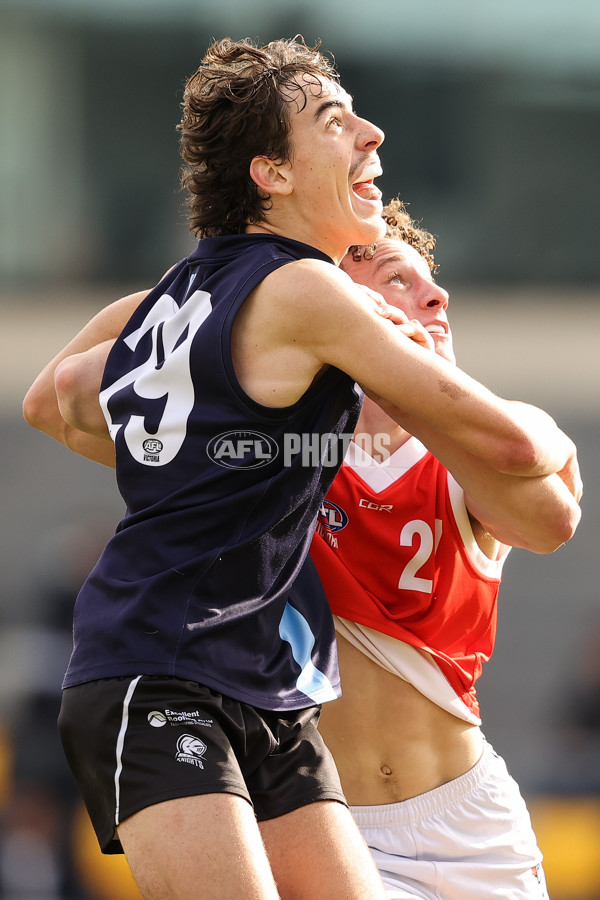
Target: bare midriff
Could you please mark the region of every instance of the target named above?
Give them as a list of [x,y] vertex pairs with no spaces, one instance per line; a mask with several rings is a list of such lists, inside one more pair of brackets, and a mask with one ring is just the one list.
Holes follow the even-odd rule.
[[410,684],[379,666],[343,638],[338,636],[338,646],[343,695],[341,699],[323,704],[320,730],[336,761],[347,800],[350,805],[378,805],[402,801],[436,788],[462,775],[474,766],[481,756],[484,738],[479,727],[462,720],[433,703]]

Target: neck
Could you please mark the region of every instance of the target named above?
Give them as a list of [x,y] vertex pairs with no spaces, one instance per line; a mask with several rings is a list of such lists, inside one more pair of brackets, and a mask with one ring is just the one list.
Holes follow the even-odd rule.
[[356,429],[357,434],[369,433],[372,437],[377,434],[384,434],[388,437],[385,445],[388,452],[392,454],[410,439],[411,435],[390,417],[372,400],[365,398]]
[[333,260],[334,264],[339,265],[346,253],[347,247],[334,247],[332,242],[324,235],[318,235],[313,231],[301,226],[296,227],[288,222],[285,228],[280,228],[273,222],[263,222],[259,224],[246,224],[245,232],[249,234],[267,234],[277,237],[282,237],[306,244],[320,251]]

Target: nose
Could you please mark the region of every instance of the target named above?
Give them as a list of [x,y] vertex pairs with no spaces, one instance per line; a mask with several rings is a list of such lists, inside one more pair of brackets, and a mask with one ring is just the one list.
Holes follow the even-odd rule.
[[449,302],[449,295],[447,291],[440,286],[434,283],[428,283],[427,288],[424,292],[425,301],[424,305],[429,308],[435,308],[440,307],[445,310],[448,306]]
[[359,141],[361,149],[372,150],[376,150],[383,142],[385,138],[384,132],[374,124],[364,119],[360,119],[359,132],[360,134]]

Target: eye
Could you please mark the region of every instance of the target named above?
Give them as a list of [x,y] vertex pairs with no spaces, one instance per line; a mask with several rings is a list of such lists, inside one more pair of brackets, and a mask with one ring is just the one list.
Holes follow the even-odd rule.
[[333,126],[341,128],[342,126],[342,118],[338,115],[334,115],[328,119],[326,124],[326,128],[329,128]]
[[405,284],[405,280],[399,272],[391,272],[386,281],[387,284],[394,284],[403,285]]

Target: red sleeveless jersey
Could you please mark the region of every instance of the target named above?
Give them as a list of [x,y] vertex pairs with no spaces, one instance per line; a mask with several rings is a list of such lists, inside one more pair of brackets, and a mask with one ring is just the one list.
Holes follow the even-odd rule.
[[334,614],[382,632],[431,654],[457,695],[476,715],[480,715],[474,684],[493,651],[496,633],[497,601],[503,560],[489,560],[477,545],[468,518],[463,491],[442,464],[413,437],[381,465],[353,444],[320,510],[311,552]]

